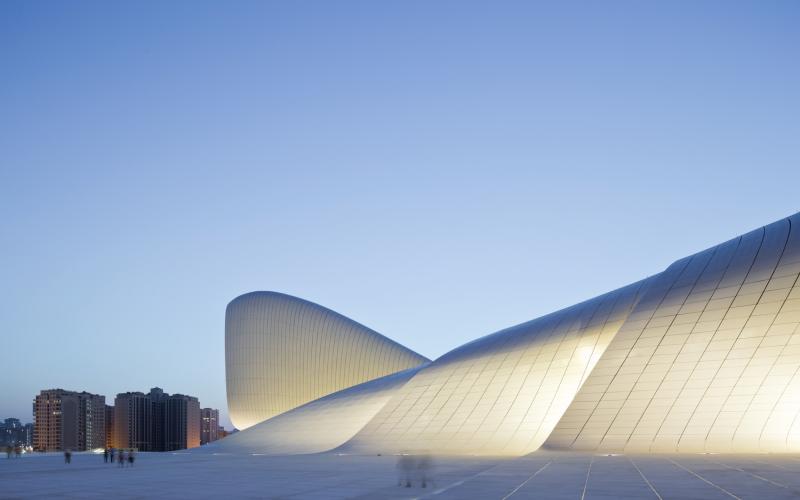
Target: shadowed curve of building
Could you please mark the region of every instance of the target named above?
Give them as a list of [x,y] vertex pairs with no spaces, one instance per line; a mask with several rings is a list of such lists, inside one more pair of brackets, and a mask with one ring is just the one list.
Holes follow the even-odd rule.
[[[659,274],[568,308],[470,342],[425,365],[398,375],[353,387],[263,423],[260,434],[243,432],[238,442],[250,439],[273,443],[281,440],[273,433],[322,421],[329,430],[348,420],[349,427],[335,439],[282,448],[287,454],[319,451],[346,439],[335,451],[346,453],[396,453],[411,449],[444,454],[521,455],[540,449],[641,453],[726,452],[799,452],[800,444],[800,213],[679,260]],[[358,393],[369,403],[358,403]]]

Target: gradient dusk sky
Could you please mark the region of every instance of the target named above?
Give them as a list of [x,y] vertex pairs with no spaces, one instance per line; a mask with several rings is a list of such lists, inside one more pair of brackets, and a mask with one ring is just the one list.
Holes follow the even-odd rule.
[[229,300],[251,290],[274,290],[296,295],[338,311],[431,358],[469,340],[592,297],[660,271],[675,260],[800,210],[800,3],[794,1],[550,2],[48,2],[7,0],[0,3],[0,320],[4,373],[0,380],[0,416],[31,420],[31,400],[40,389],[56,387],[113,395],[152,387],[199,396],[202,405],[220,408],[228,425],[224,375],[224,311]]

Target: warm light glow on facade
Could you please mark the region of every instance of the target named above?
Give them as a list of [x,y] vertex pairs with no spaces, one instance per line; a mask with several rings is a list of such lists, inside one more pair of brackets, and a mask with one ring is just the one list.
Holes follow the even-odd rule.
[[[539,449],[645,453],[799,452],[800,444],[800,213],[680,260],[654,276],[565,309],[470,342],[430,363],[392,343],[387,350],[359,325],[316,305],[285,296],[250,294],[231,302],[226,322],[226,354],[231,415],[250,426],[260,419],[264,422],[228,441],[229,449],[263,453],[306,453],[339,447],[341,452],[390,453],[413,450],[458,454],[520,455]],[[379,377],[411,366],[417,367],[398,378]],[[287,412],[314,396],[347,388]],[[319,356],[337,346],[339,357]]]

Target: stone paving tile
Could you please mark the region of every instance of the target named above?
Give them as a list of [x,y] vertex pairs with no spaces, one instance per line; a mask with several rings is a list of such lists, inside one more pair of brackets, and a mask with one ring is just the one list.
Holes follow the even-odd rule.
[[631,461],[626,456],[597,456],[593,459],[591,469],[586,487],[585,499],[615,498],[646,499],[644,498],[657,499],[658,495],[647,483]]
[[589,455],[558,455],[551,457],[552,463],[538,475],[514,493],[510,498],[517,499],[572,499],[581,498],[585,485],[590,463],[593,457]]
[[632,463],[636,465],[644,476],[652,485],[656,492],[664,499],[672,498],[704,500],[704,499],[713,500],[717,499],[730,500],[730,496],[711,485],[694,476],[688,471],[682,469],[674,464],[667,457],[657,456],[630,457]]
[[536,458],[523,457],[515,460],[504,462],[478,473],[471,477],[465,479],[460,484],[447,486],[445,491],[435,492],[430,497],[450,499],[464,498],[468,496],[476,498],[502,498],[513,493],[528,482],[544,468],[550,464],[548,460]]
[[726,466],[734,468],[748,474],[752,474],[777,483],[783,484],[788,488],[800,494],[800,462],[794,463],[772,458],[767,461],[764,457],[753,457],[749,460],[738,457],[720,457],[718,456],[711,459]]
[[788,489],[787,485],[739,470],[731,468],[713,458],[702,458],[698,456],[688,456],[684,457],[674,457],[670,459],[688,469],[727,492],[731,496],[739,498],[754,498],[763,497],[780,500],[781,499],[798,498],[797,494]]

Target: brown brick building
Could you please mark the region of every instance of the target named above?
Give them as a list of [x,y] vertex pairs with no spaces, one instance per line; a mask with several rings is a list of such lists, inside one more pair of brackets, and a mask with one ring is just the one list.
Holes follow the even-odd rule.
[[43,390],[36,396],[33,404],[34,422],[34,449],[40,451],[65,450],[82,451],[105,447],[106,439],[105,397],[101,395],[58,389]]

